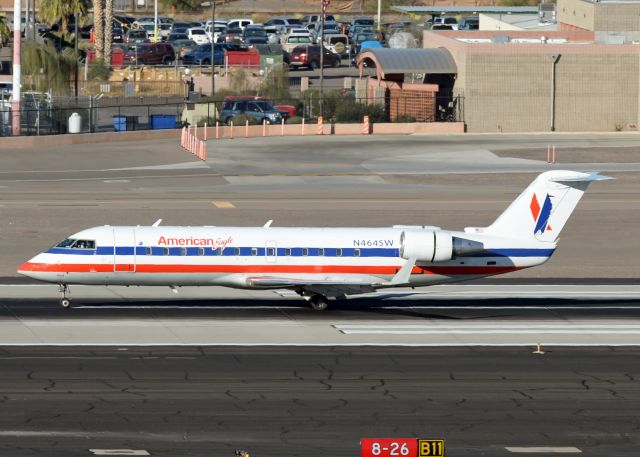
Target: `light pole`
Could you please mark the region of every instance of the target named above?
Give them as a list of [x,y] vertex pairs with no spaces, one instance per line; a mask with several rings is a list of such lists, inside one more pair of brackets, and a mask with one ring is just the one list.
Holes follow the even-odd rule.
[[201,3],[201,6],[211,6],[211,14],[212,18],[211,31],[211,54],[210,58],[211,62],[211,96],[213,97],[215,94],[215,42],[214,38],[215,32],[215,0],[211,0],[210,2]]
[[324,93],[323,87],[324,71],[324,30],[325,14],[327,6],[330,4],[330,0],[322,0],[322,4],[320,20],[320,83],[320,87],[319,91],[320,95],[319,106],[319,115],[322,116],[324,115],[323,111]]
[[556,64],[560,58],[560,54],[553,54],[548,56],[551,61],[551,81],[550,114],[550,131],[555,131],[555,118],[556,86],[555,82]]
[[158,43],[158,0],[154,0],[154,43]]
[[21,132],[21,56],[21,0],[14,0],[13,29],[13,65],[12,88],[12,136],[20,136]]

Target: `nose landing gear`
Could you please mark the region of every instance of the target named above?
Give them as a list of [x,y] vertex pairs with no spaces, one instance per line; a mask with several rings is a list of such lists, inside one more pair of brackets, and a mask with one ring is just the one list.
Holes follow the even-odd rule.
[[66,309],[71,307],[71,299],[67,297],[67,293],[69,293],[69,288],[67,284],[60,284],[59,286],[59,290],[63,295],[59,302],[62,307]]

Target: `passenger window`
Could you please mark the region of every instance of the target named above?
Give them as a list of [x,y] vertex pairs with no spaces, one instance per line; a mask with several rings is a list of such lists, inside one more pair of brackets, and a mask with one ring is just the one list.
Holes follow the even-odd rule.
[[179,250],[181,256],[186,256],[187,254],[187,249],[183,247],[184,248],[180,248],[180,252]]
[[291,256],[292,253],[291,248],[285,248],[284,253],[285,256]]
[[342,250],[343,249],[339,248],[337,249],[336,250],[336,256],[341,257],[343,254]]
[[234,249],[234,255],[239,256],[240,254],[240,249],[241,248],[237,247],[235,248]]
[[267,249],[267,255],[270,256],[275,256],[275,248],[271,247],[270,247],[268,248]]
[[152,255],[152,248],[150,247],[146,247],[145,250],[145,254],[148,255]]
[[223,255],[223,249],[222,247],[218,247],[214,252],[215,252],[215,255]]
[[318,251],[318,256],[324,256],[325,254],[324,255],[324,250],[323,248],[319,248]]
[[199,247],[198,250],[198,256],[204,256],[205,254],[205,249],[201,247]]
[[168,256],[169,254],[169,248],[163,248],[163,254],[164,256]]
[[354,249],[354,256],[356,257],[360,257],[360,249],[356,249],[358,248]]
[[253,256],[257,256],[258,252],[257,248],[251,248],[251,255]]
[[303,248],[302,250],[302,254],[303,256],[307,256],[309,255],[308,248]]

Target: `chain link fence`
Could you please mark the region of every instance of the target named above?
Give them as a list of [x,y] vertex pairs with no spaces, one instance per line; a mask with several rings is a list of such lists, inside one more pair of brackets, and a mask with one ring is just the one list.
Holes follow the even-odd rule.
[[[369,117],[371,123],[396,122],[464,122],[464,99],[460,97],[386,97],[359,99],[347,92],[341,97],[319,97],[317,92],[309,92],[298,98],[268,100],[264,98],[249,96],[231,96],[215,101],[198,100],[198,95],[192,93],[190,98],[175,97],[84,97],[64,99],[52,99],[42,98],[24,102],[21,112],[21,135],[46,135],[70,133],[87,133],[179,128],[188,125],[212,125],[216,123],[255,124],[280,122],[283,117],[286,123],[314,123],[321,114],[325,123],[361,123],[365,115]],[[11,136],[11,106],[0,106],[0,136]],[[275,111],[281,115],[271,115]]]

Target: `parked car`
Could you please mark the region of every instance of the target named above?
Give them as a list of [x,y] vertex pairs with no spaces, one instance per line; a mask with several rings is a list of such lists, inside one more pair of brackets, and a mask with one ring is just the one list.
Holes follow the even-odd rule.
[[224,43],[241,42],[242,38],[242,29],[238,28],[227,28],[225,32],[220,35],[217,41],[219,43]]
[[203,44],[208,43],[209,39],[204,28],[198,27],[188,28],[188,38],[198,44]]
[[[290,54],[290,67],[295,68],[305,67],[311,70],[314,70],[320,66],[320,52],[321,46],[317,45],[307,45],[305,46],[298,46],[293,49]],[[341,63],[341,57],[323,46],[324,54],[323,62],[324,66],[340,67]]]
[[258,44],[267,44],[267,34],[263,27],[254,25],[249,25],[244,29],[242,38],[245,44],[249,45]]
[[174,49],[177,59],[183,62],[184,56],[188,53],[194,50],[198,45],[191,40],[184,38],[186,39],[180,39],[174,40],[169,42]]
[[309,45],[314,43],[311,37],[308,33],[292,33],[283,37],[283,41],[281,42],[283,50],[287,52],[291,53],[294,48],[300,45]]
[[345,55],[349,55],[351,48],[350,42],[347,35],[341,34],[325,34],[324,39],[324,43],[327,48],[336,54],[341,56]]
[[[182,58],[182,63],[185,65],[202,65],[206,66],[211,65],[211,43],[206,43],[208,44],[199,45],[191,51],[185,53]],[[214,53],[214,65],[224,65],[224,44],[215,44]]]
[[478,30],[479,28],[479,18],[477,17],[464,17],[466,18],[462,18],[458,26],[459,30]]
[[244,29],[247,25],[251,25],[254,23],[253,20],[249,19],[231,19],[227,24],[228,29],[235,28],[239,28],[244,30]]
[[[301,23],[304,24],[319,22],[320,22],[320,15],[307,15],[302,18]],[[333,15],[329,14],[325,14],[325,21],[334,22],[335,22],[335,18]]]
[[176,57],[174,49],[169,43],[149,43],[147,44],[138,44],[126,52],[124,58],[126,64],[148,65],[159,64],[169,65],[173,63]]
[[185,33],[172,33],[167,37],[167,42],[172,43],[179,40],[188,40],[190,41],[187,34]]
[[222,122],[228,124],[237,116],[243,115],[254,118],[258,123],[262,124],[263,122],[268,124],[279,123],[284,119],[286,120],[289,116],[289,112],[285,110],[280,110],[275,107],[270,100],[257,97],[234,96],[225,97],[220,115]]
[[148,33],[142,29],[136,30],[130,30],[126,33],[124,41],[126,44],[130,44],[149,43],[149,38]]
[[440,16],[435,18],[433,22],[432,29],[434,29],[433,26],[438,25],[447,25],[451,27],[451,30],[458,30],[458,23],[456,18],[451,16]]

